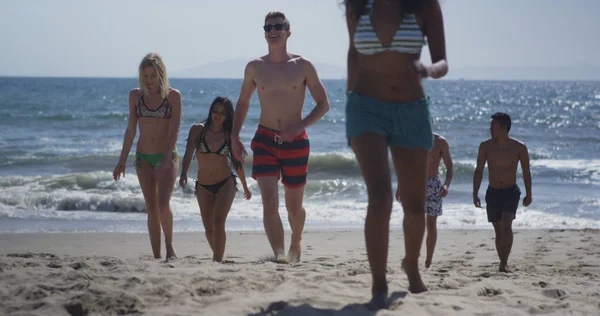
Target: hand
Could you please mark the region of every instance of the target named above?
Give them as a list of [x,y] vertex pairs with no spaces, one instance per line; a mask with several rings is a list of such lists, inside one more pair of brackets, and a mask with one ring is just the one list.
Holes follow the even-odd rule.
[[478,196],[476,195],[474,195],[473,198],[473,203],[475,207],[480,208],[481,208],[481,202]]
[[187,183],[187,174],[181,174],[180,177],[179,183],[181,187],[181,188],[185,188],[185,187]]
[[396,191],[396,192],[395,196],[397,201],[401,203],[400,188],[398,187]]
[[528,206],[532,203],[532,199],[531,195],[526,195],[523,200],[523,206],[527,207]]
[[125,164],[123,163],[119,163],[115,168],[113,171],[113,179],[116,181],[120,179],[122,173],[123,177],[125,177]]
[[232,153],[235,159],[241,162],[242,164],[245,163],[245,158],[247,155],[247,153],[243,144],[238,137],[232,137],[232,145],[231,143],[232,149]]
[[447,196],[449,189],[448,191],[448,187],[447,185],[443,185],[440,192],[440,197],[443,198]]
[[421,61],[417,60],[412,63],[413,69],[421,78],[426,78],[430,77],[429,71],[428,67],[424,65]]
[[248,187],[244,187],[244,197],[246,200],[250,200],[252,196],[252,194],[250,190],[249,191]]
[[301,124],[293,124],[287,128],[283,130],[282,130],[280,135],[281,137],[284,142],[290,142],[294,140],[295,138],[303,129],[300,125]]

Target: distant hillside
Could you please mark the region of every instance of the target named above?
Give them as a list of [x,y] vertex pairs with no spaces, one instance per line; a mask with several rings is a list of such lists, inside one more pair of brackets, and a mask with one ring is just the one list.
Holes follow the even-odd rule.
[[[243,78],[244,69],[246,65],[251,59],[250,58],[246,60],[242,59],[227,60],[226,61],[202,65],[187,69],[177,71],[173,71],[168,75],[174,78]],[[346,68],[328,64],[314,62],[315,66],[319,74],[322,79],[344,79],[346,76]]]

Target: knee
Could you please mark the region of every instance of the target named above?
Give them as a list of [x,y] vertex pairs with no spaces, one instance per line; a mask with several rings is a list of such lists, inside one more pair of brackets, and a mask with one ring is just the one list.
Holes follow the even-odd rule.
[[427,220],[427,230],[430,232],[436,232],[437,226],[435,221],[428,217]]
[[304,211],[303,204],[303,200],[300,196],[300,198],[296,198],[286,197],[286,208],[289,214],[293,216],[297,216],[302,214]]
[[368,199],[369,209],[376,209],[389,215],[391,213],[393,205],[393,196],[391,188],[386,188],[382,186],[380,188],[372,190],[368,193]]
[[301,215],[305,212],[304,208],[300,205],[300,206],[295,205],[293,206],[286,206],[288,213],[289,214],[293,216],[297,216]]
[[149,216],[158,216],[160,213],[160,208],[156,207],[148,207],[147,206],[146,211]]
[[167,203],[168,204],[163,204],[158,206],[158,212],[161,214],[166,214],[171,213],[171,210],[169,204]]
[[[411,198],[406,198],[402,200],[402,204],[404,212],[408,215],[412,215],[425,216],[425,201],[421,200],[422,199],[417,199],[410,197]],[[433,221],[427,221],[429,222],[427,223],[431,222]]]
[[218,229],[224,229],[226,220],[226,215],[216,215],[214,219],[214,227]]
[[274,207],[278,206],[279,200],[278,195],[275,193],[265,193],[267,194],[262,194],[262,201],[264,206],[267,207]]
[[502,234],[505,235],[511,235],[513,234],[512,229],[512,225],[509,223],[503,223],[501,229]]
[[215,229],[214,224],[208,224],[208,223],[204,225],[205,227],[205,231],[206,235],[212,236],[214,233]]

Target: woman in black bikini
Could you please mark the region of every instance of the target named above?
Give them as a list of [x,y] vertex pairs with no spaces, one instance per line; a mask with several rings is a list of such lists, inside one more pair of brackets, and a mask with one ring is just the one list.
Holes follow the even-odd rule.
[[205,229],[206,237],[213,252],[213,260],[218,262],[222,261],[225,249],[226,239],[225,222],[237,190],[235,176],[231,169],[235,169],[242,183],[244,190],[244,195],[247,200],[251,198],[251,193],[247,186],[243,165],[232,156],[230,150],[231,141],[230,136],[232,126],[234,109],[231,101],[227,98],[216,97],[210,107],[208,118],[204,122],[193,125],[190,130],[182,166],[182,171],[179,182],[182,189],[187,183],[187,172],[195,151],[198,165],[197,181],[195,187],[195,192],[200,207],[200,211]]

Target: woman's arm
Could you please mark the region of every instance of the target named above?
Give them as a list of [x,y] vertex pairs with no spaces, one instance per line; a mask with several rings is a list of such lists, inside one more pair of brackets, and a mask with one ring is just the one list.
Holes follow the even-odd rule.
[[187,181],[187,172],[191,164],[191,161],[197,145],[196,142],[199,136],[203,129],[203,126],[199,124],[193,125],[190,129],[187,140],[185,153],[183,158],[180,179],[180,186],[184,188]]
[[139,89],[135,89],[130,91],[129,96],[129,113],[127,127],[125,132],[123,144],[119,160],[119,165],[125,165],[136,135],[137,124],[137,120],[136,103]]
[[424,13],[425,21],[425,34],[428,40],[428,43],[432,64],[425,67],[426,76],[435,79],[441,78],[447,74],[449,68],[447,60],[443,19],[441,8],[438,1],[433,1],[433,5],[425,9]]

